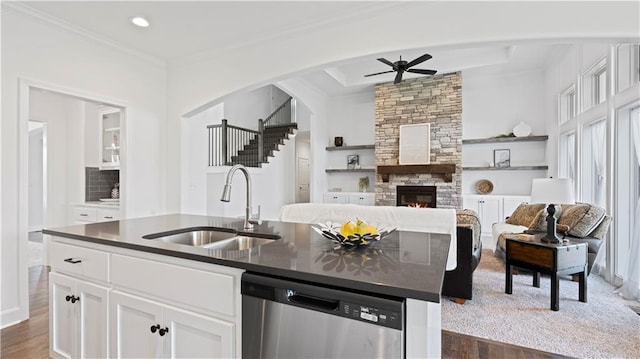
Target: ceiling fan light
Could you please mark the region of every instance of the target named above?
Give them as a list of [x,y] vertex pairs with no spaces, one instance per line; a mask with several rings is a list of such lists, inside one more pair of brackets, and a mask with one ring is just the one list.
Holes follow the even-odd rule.
[[150,24],[148,20],[143,17],[139,16],[134,16],[136,17],[131,17],[130,20],[136,26],[145,28],[149,26]]

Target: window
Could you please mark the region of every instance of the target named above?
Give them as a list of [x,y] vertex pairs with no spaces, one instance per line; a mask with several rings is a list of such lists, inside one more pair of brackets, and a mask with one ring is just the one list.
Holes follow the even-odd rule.
[[584,127],[582,141],[581,172],[582,188],[581,201],[593,204],[599,207],[606,208],[606,146],[606,120],[600,120]]
[[586,110],[595,106],[596,105],[606,101],[607,97],[607,66],[606,57],[600,60],[589,68],[583,75],[584,90],[583,93],[583,110]]
[[572,119],[576,117],[576,100],[575,85],[572,85],[562,93],[560,97],[560,109],[559,118],[561,124]]
[[614,223],[616,236],[615,251],[615,273],[621,277],[626,277],[632,241],[640,239],[633,236],[635,217],[635,211],[640,195],[640,169],[633,137],[634,127],[640,126],[640,106],[630,109],[622,109],[618,111],[616,139],[615,146],[616,155],[615,198],[615,219]]
[[598,104],[606,101],[607,94],[606,85],[606,76],[607,74],[606,69],[601,69],[593,75],[593,86],[594,100],[594,104]]
[[575,184],[575,133],[572,132],[562,135],[560,139],[560,148],[559,171],[559,176],[562,178],[571,178]]
[[617,91],[620,92],[630,87],[640,81],[640,45],[636,44],[619,44],[617,48]]

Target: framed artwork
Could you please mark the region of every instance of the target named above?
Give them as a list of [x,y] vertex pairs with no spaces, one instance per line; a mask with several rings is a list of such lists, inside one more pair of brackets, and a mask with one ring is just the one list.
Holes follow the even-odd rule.
[[494,150],[494,161],[495,167],[499,168],[503,168],[510,167],[510,150],[508,149],[497,149],[499,150]]
[[360,168],[359,159],[359,155],[347,155],[347,168],[350,169],[355,169]]
[[399,126],[399,165],[424,164],[430,164],[430,123],[423,123],[421,124],[417,124],[403,125]]

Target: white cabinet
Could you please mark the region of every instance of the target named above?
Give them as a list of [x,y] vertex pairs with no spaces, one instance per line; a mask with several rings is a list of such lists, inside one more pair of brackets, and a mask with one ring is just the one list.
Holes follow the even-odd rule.
[[219,320],[143,298],[118,291],[113,291],[110,298],[111,304],[111,318],[112,356],[117,357],[162,358],[229,358],[235,356],[234,343],[234,324]]
[[88,205],[75,205],[73,208],[73,221],[78,224],[83,224],[87,223],[100,222],[111,221],[120,219],[120,212],[119,207],[103,207],[95,205],[90,206]]
[[98,109],[99,116],[100,132],[99,142],[100,150],[100,169],[118,169],[120,162],[120,153],[121,137],[120,135],[121,113],[120,109],[105,106]]
[[54,358],[101,358],[108,357],[107,323],[108,303],[108,288],[100,285],[61,274],[53,272],[50,275],[49,287],[50,317],[50,356]]
[[323,202],[326,203],[332,203],[345,204],[349,203],[349,196],[347,193],[333,192],[328,192],[323,194]]
[[376,205],[375,204],[375,193],[353,193],[349,194],[349,203],[354,204],[372,206]]
[[351,204],[354,204],[371,206],[375,205],[375,193],[367,192],[326,192],[323,196],[323,202],[326,203]]
[[491,230],[493,224],[502,221],[501,215],[502,213],[502,198],[495,196],[465,196],[463,199],[463,207],[466,209],[471,209],[476,211],[480,219],[481,231],[482,236],[491,236],[492,231]]

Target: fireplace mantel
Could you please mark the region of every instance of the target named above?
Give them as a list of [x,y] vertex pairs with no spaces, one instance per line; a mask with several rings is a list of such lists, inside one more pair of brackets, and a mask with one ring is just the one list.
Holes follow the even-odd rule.
[[425,165],[389,165],[377,166],[377,173],[380,174],[383,182],[389,182],[389,174],[421,174],[425,173],[441,175],[444,179],[445,182],[451,182],[456,169],[456,164],[427,164]]

